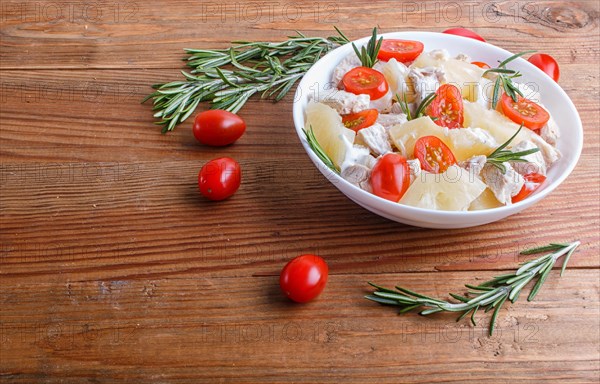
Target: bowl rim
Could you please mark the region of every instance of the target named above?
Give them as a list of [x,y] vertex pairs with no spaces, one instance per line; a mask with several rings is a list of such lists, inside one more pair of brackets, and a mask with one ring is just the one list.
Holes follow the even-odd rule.
[[[316,72],[319,68],[319,63],[327,58],[340,55],[350,47],[352,43],[363,44],[370,40],[370,35],[349,42],[330,51],[316,62],[303,77],[298,85],[294,98],[293,107],[293,118],[296,132],[306,152],[313,162],[329,182],[335,185],[331,177],[375,204],[382,205],[379,209],[384,209],[392,215],[394,210],[403,209],[408,213],[433,215],[450,218],[457,215],[470,217],[475,219],[493,214],[507,216],[535,204],[543,199],[561,184],[572,172],[578,163],[583,149],[583,138],[584,134],[583,127],[579,113],[572,100],[557,82],[548,77],[547,84],[556,92],[560,93],[568,101],[566,106],[571,112],[575,119],[569,129],[577,131],[578,137],[571,161],[566,165],[566,169],[551,183],[541,190],[533,194],[529,198],[510,205],[505,205],[498,207],[480,210],[468,211],[450,211],[429,209],[402,204],[384,199],[360,188],[349,182],[336,173],[330,170],[312,150],[309,145],[303,132],[304,124],[304,109],[300,100],[304,96],[297,94],[307,87],[310,72]],[[412,35],[419,35],[427,37],[453,40],[473,45],[490,46],[498,50],[507,57],[512,56],[514,53],[490,43],[461,36],[430,31],[397,31],[378,34],[378,37],[389,38],[408,38]],[[532,71],[547,77],[544,72],[520,56],[514,61],[526,66],[528,71]],[[323,173],[328,171],[329,175]]]

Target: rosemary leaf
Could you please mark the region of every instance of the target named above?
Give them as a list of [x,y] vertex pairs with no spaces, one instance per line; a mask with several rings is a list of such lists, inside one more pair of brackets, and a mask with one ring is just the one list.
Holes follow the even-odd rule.
[[476,286],[468,284],[465,284],[465,287],[476,290],[485,291],[491,291],[495,289],[491,287],[481,286]]
[[396,305],[399,303],[395,300],[392,300],[379,297],[372,295],[367,295],[363,298],[385,305]]
[[528,249],[520,252],[521,255],[529,255],[544,252],[550,251],[554,251],[562,249],[569,245],[565,244],[551,243],[551,244],[544,246]]
[[510,62],[518,58],[527,54],[535,53],[537,51],[535,50],[527,50],[529,51],[524,51],[513,55],[501,62],[500,62],[498,67],[502,68],[503,67]]
[[472,314],[471,315],[471,324],[472,322],[473,326],[476,326],[477,325],[474,317],[479,308],[479,306],[476,306],[473,310]]
[[325,152],[320,145],[314,134],[313,130],[311,125],[308,131],[305,129],[303,129],[308,143],[310,147],[320,160],[330,169],[339,175],[339,171],[333,162]]
[[422,100],[417,109],[415,115],[415,119],[423,116],[425,113],[426,108],[430,105],[437,96],[438,95],[435,92],[431,93]]
[[505,296],[501,298],[492,315],[492,317],[490,321],[489,332],[489,337],[493,336],[493,333],[495,326],[497,316],[500,309],[506,300],[508,296]]
[[376,291],[372,294],[378,297],[386,298],[387,299],[394,300],[399,303],[408,304],[412,304],[410,305],[416,304],[414,300],[402,295],[398,294],[391,293],[385,292]]
[[402,101],[398,94],[396,98],[403,112],[403,113],[407,115],[407,122],[421,117],[426,114],[426,109],[437,96],[438,95],[434,92],[426,96],[421,102],[417,108],[415,112],[414,117],[411,113],[410,108],[406,98],[406,93],[402,96]]
[[516,71],[508,69],[502,68],[493,68],[486,70],[483,74],[484,76],[489,73],[497,73],[508,74],[512,74],[516,73]]
[[473,308],[474,309],[470,309],[461,314],[456,320],[456,322],[458,322],[464,318],[473,310],[475,309]]
[[424,316],[435,313],[443,311],[443,309],[441,308],[432,308],[430,309],[424,310],[419,313],[420,315]]
[[[334,26],[334,28],[339,35],[343,42],[340,41],[341,44],[339,45],[349,43],[350,41],[342,31],[336,26]],[[330,37],[329,40],[331,40],[334,38]]]
[[520,132],[523,126],[522,123],[521,125],[517,131],[504,143],[497,148],[496,149],[493,153],[488,156],[488,158],[493,158],[496,154],[505,149]]
[[417,303],[417,304],[410,306],[408,306],[404,308],[399,311],[399,314],[402,314],[408,312],[421,306],[422,305],[421,303]]
[[500,93],[499,94],[500,89],[500,85],[502,81],[500,76],[498,76],[495,81],[494,88],[493,87],[492,105],[492,109],[496,109],[498,101],[499,101]]
[[554,265],[553,261],[552,263],[548,263],[540,272],[540,277],[530,292],[529,297],[528,295],[527,301],[532,301],[535,297],[548,276]]
[[490,280],[479,285],[482,286],[494,286],[498,284],[501,284],[505,282],[513,276],[515,275],[513,274],[506,274],[498,276],[497,276],[491,280]]
[[510,84],[512,84],[510,80],[506,77],[502,76],[498,77],[502,80],[502,85],[505,92],[505,93],[513,99],[513,101],[517,102],[518,100],[517,96],[513,88]]
[[443,301],[434,299],[428,296],[417,293],[402,287],[396,286],[395,288],[400,291],[407,294],[414,296],[418,298],[429,300],[440,303],[443,303]]
[[469,301],[469,298],[456,294],[452,293],[449,293],[449,295],[455,299],[465,303]]
[[[410,107],[409,109],[408,104],[406,101],[406,94],[403,95],[403,100],[400,99],[399,95],[396,94],[396,100],[398,100],[398,103],[402,111],[407,117],[408,118],[410,117]],[[411,119],[407,119],[410,120],[412,120]]]
[[570,259],[571,256],[574,252],[576,248],[577,247],[572,247],[574,248],[570,249],[565,258],[562,265],[560,274],[561,278],[566,268],[567,264]]
[[391,293],[397,293],[397,291],[392,289],[388,289],[384,287],[377,285],[371,282],[368,282],[368,284],[380,291]]

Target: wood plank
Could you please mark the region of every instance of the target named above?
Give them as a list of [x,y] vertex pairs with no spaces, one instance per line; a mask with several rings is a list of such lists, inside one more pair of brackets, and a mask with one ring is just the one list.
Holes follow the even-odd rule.
[[[233,40],[280,40],[299,28],[308,35],[323,36],[334,34],[332,25],[337,25],[352,38],[367,36],[374,24],[372,15],[386,15],[376,20],[383,31],[420,30],[442,31],[449,26],[460,25],[475,29],[492,43],[516,52],[535,47],[552,54],[562,63],[584,63],[595,66],[600,54],[597,37],[599,7],[597,1],[562,2],[530,1],[472,2],[460,6],[455,2],[426,1],[398,3],[394,1],[315,2],[308,0],[290,3],[274,1],[221,3],[213,1],[199,3],[191,0],[173,2],[166,6],[159,0],[80,3],[64,0],[49,2],[25,2],[8,0],[1,6],[2,37],[1,46],[3,53],[0,68],[178,68],[181,50],[187,47],[222,47]],[[559,48],[555,42],[559,38],[570,49]]]
[[203,276],[164,279],[76,282],[57,275],[50,283],[32,282],[1,287],[0,300],[3,309],[2,328],[2,346],[12,352],[3,357],[3,378],[9,380],[44,380],[51,382],[89,379],[108,374],[116,380],[139,380],[143,378],[167,382],[201,381],[234,379],[241,382],[334,382],[343,377],[350,382],[379,381],[396,383],[401,376],[413,382],[504,380],[507,369],[518,381],[542,381],[593,382],[599,368],[599,272],[595,270],[569,270],[562,279],[555,270],[533,303],[518,302],[501,310],[496,335],[486,336],[489,316],[480,314],[476,328],[445,314],[424,318],[412,313],[399,317],[392,308],[381,307],[361,298],[366,291],[365,280],[373,280],[385,285],[402,284],[425,293],[443,296],[448,291],[461,291],[461,285],[473,279],[471,272],[358,275],[333,275],[321,298],[307,305],[292,305],[281,296],[276,277],[211,278]]

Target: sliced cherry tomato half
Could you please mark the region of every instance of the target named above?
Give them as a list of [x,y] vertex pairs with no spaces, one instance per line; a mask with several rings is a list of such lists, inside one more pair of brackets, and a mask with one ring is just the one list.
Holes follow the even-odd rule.
[[483,69],[487,69],[486,70],[491,68],[487,63],[478,61],[475,61],[471,63],[471,64],[475,65]]
[[449,167],[456,164],[456,158],[448,146],[436,136],[425,136],[420,138],[415,142],[414,151],[415,157],[420,161],[421,167],[424,170],[431,173],[443,173]]
[[228,157],[222,157],[207,162],[201,169],[198,175],[198,183],[201,194],[211,200],[223,200],[233,195],[239,187],[241,182],[241,169],[239,165],[235,160]]
[[390,39],[384,39],[378,53],[377,58],[384,61],[388,61],[393,58],[400,62],[405,63],[413,61],[423,52],[424,46],[422,42],[410,40]]
[[193,134],[198,141],[203,144],[213,146],[223,146],[231,144],[241,137],[246,128],[245,122],[237,115],[228,111],[219,109],[203,111],[195,117],[193,128]]
[[523,200],[529,196],[543,184],[546,180],[546,176],[538,173],[530,173],[524,176],[525,182],[519,193],[512,197],[512,203],[516,203]]
[[503,113],[514,122],[518,124],[522,124],[526,127],[532,130],[537,130],[542,128],[548,121],[550,117],[549,113],[544,108],[532,101],[517,95],[518,102],[516,102],[509,96],[505,92],[501,98],[500,104]]
[[556,82],[558,82],[560,75],[560,70],[557,61],[551,56],[547,54],[539,53],[531,56],[528,61],[540,69],[547,74]]
[[451,28],[444,31],[443,32],[443,33],[456,35],[465,37],[470,38],[484,42],[485,42],[485,39],[473,31],[465,28]]
[[359,112],[345,115],[342,115],[342,121],[345,127],[353,130],[357,132],[361,129],[368,127],[374,124],[378,117],[378,109],[368,109]]
[[342,82],[346,91],[356,94],[366,94],[370,96],[371,100],[375,100],[380,98],[388,92],[389,86],[382,73],[371,68],[363,67],[356,67],[347,72],[342,79]]
[[439,126],[451,128],[461,128],[464,121],[464,110],[461,92],[457,87],[451,84],[443,84],[436,92],[436,96],[428,107],[427,109],[427,113],[430,117],[434,118],[434,122]]
[[323,290],[326,284],[328,277],[328,267],[325,261],[321,257],[310,254],[306,254],[297,257],[288,262],[283,269],[280,275],[280,287],[287,297],[294,301],[301,303],[309,301],[318,296]]
[[370,177],[370,183],[374,194],[385,199],[395,202],[400,200],[410,185],[410,170],[406,158],[396,153],[389,153],[380,158],[373,168]]

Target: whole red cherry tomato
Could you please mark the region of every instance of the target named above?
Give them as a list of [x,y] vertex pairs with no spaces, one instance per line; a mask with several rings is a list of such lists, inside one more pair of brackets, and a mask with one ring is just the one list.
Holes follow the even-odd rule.
[[398,202],[402,197],[410,185],[410,170],[406,158],[396,153],[388,153],[379,159],[372,170],[370,178],[370,183],[374,194],[380,197],[391,201]]
[[560,76],[560,72],[558,64],[554,58],[547,54],[539,53],[531,56],[528,61],[540,69],[551,77],[554,81],[558,82]]
[[296,302],[302,303],[310,301],[319,295],[323,290],[327,282],[328,276],[328,267],[325,261],[321,257],[311,254],[306,254],[296,257],[287,263],[281,272],[280,277],[280,286],[287,297]]
[[233,195],[239,187],[241,182],[241,169],[238,163],[234,160],[228,157],[222,157],[207,162],[201,169],[198,175],[198,183],[201,194],[212,200],[223,200]]
[[473,31],[465,28],[451,28],[444,31],[442,33],[457,35],[474,39],[484,42],[485,42],[485,39]]
[[213,146],[223,146],[231,144],[241,137],[246,128],[245,122],[237,115],[224,110],[208,110],[200,113],[196,116],[193,127],[193,134],[198,141],[203,144]]

